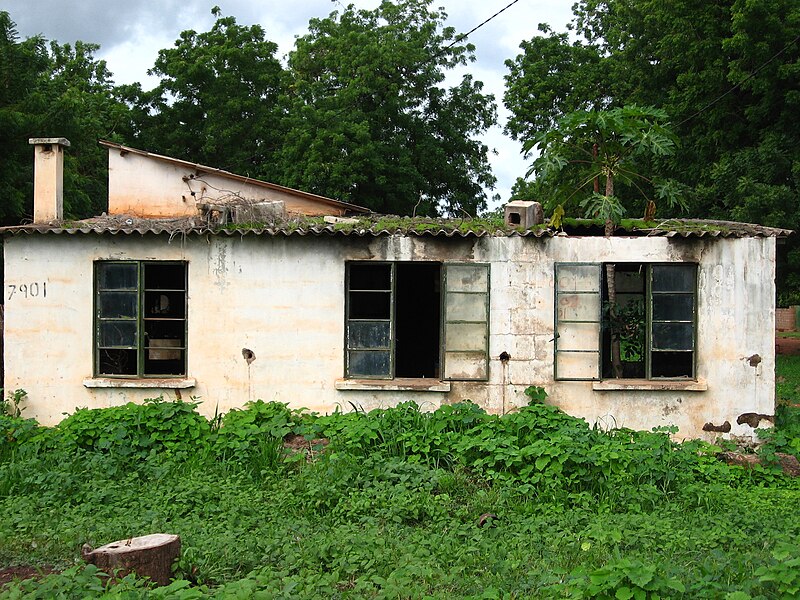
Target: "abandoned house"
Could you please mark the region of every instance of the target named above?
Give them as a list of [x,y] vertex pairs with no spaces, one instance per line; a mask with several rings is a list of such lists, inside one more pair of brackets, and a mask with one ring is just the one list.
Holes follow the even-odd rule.
[[425,409],[469,399],[491,412],[508,412],[528,402],[523,390],[540,385],[564,411],[608,427],[678,426],[680,438],[752,434],[756,416],[774,414],[774,272],[776,242],[790,231],[736,223],[680,220],[621,228],[610,238],[589,222],[558,230],[541,223],[541,210],[532,202],[509,203],[504,224],[481,221],[414,219],[376,216],[361,207],[103,141],[109,153],[109,212],[92,219],[70,223],[62,219],[61,171],[66,139],[35,139],[35,216],[33,224],[3,228],[5,280],[4,388],[27,390],[25,415],[51,425],[78,407],[103,407],[160,396],[198,399],[201,412],[212,415],[257,399],[274,400],[320,412],[385,407],[411,399]]

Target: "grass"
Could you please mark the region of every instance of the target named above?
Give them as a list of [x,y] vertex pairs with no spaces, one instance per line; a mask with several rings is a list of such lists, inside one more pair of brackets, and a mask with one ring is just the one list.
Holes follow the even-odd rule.
[[800,405],[800,355],[776,355],[776,404],[781,405]]
[[[503,417],[491,416],[469,403],[423,413],[412,403],[381,411],[316,416],[290,411],[283,404],[256,402],[211,424],[198,415],[193,404],[154,400],[145,404],[76,412],[56,428],[45,429],[21,418],[0,417],[0,565],[51,565],[61,572],[0,589],[0,598],[577,598],[797,598],[800,588],[800,483],[767,466],[748,471],[717,461],[718,447],[701,442],[673,443],[667,432],[600,431],[541,402],[539,390],[531,389],[532,406]],[[154,591],[132,576],[111,587],[101,573],[81,565],[78,548],[156,532],[179,533],[183,546],[173,585]],[[782,356],[778,360],[781,400],[788,403],[800,390],[800,359]],[[288,453],[280,442],[287,435],[306,435],[314,452]],[[800,451],[797,427],[780,431],[781,450]]]

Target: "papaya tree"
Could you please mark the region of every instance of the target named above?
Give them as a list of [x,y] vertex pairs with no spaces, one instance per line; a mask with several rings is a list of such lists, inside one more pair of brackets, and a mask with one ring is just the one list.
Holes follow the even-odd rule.
[[[680,188],[675,182],[643,174],[653,160],[670,156],[676,151],[677,139],[667,125],[667,113],[655,108],[632,105],[608,110],[581,110],[572,112],[557,120],[552,128],[524,144],[526,152],[538,150],[539,154],[528,173],[534,175],[541,188],[550,190],[549,209],[564,208],[576,202],[585,217],[602,220],[605,236],[611,236],[624,215],[632,197],[641,197],[646,201],[645,218],[655,215],[655,200],[662,201],[670,208],[682,206]],[[615,264],[609,263],[606,268],[608,302],[606,313],[610,324],[612,373],[614,377],[622,377],[622,362],[620,352],[620,327],[613,324],[619,323],[615,284]]]

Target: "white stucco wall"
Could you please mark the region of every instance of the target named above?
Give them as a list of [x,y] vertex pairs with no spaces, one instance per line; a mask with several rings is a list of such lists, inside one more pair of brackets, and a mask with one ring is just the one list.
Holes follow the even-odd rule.
[[278,186],[262,185],[255,181],[245,181],[243,177],[230,177],[214,172],[199,172],[194,168],[180,162],[171,162],[138,153],[109,148],[109,202],[108,213],[114,215],[127,215],[150,218],[197,216],[197,203],[226,203],[234,197],[254,202],[273,201],[282,201],[288,213],[316,216],[344,214],[344,210],[320,197]]
[[[92,377],[93,261],[102,259],[179,260],[188,261],[188,377],[196,379],[194,388],[181,390],[182,398],[199,398],[202,412],[209,416],[256,399],[275,400],[321,412],[350,408],[351,402],[368,410],[414,399],[426,409],[468,398],[495,412],[503,412],[525,403],[524,389],[531,384],[545,387],[553,403],[592,422],[641,429],[676,424],[682,436],[714,438],[717,434],[702,432],[702,424],[731,422],[733,435],[752,435],[752,428],[735,422],[743,412],[774,413],[774,238],[696,240],[649,238],[558,237],[549,239],[491,237],[475,238],[244,236],[182,237],[125,235],[45,235],[5,237],[5,389],[24,388],[28,393],[27,415],[50,425],[80,406],[104,407],[160,395],[175,397],[171,389],[88,388],[83,382]],[[347,260],[420,260],[488,262],[491,266],[490,315],[490,381],[476,383],[452,382],[450,392],[335,389],[344,372],[345,264]],[[699,263],[697,376],[705,390],[596,390],[593,382],[554,382],[554,263],[559,262],[640,262],[689,261]],[[257,358],[249,366],[242,356],[242,347],[252,350]],[[753,368],[746,358],[759,353],[762,362]],[[505,367],[498,358],[504,350],[512,357]]]

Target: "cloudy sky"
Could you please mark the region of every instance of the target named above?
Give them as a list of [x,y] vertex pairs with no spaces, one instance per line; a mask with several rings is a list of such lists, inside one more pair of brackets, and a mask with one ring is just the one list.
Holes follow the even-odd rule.
[[[116,83],[141,82],[146,89],[157,83],[145,73],[154,63],[158,50],[172,46],[182,30],[206,31],[213,25],[212,6],[218,5],[225,16],[233,16],[243,25],[258,23],[264,27],[267,37],[279,45],[281,56],[292,50],[295,37],[306,33],[309,18],[323,17],[349,3],[327,0],[296,0],[292,2],[269,0],[4,0],[0,8],[9,12],[21,38],[37,34],[64,43],[80,40],[101,44],[96,57],[106,60]],[[513,181],[527,170],[527,163],[521,155],[519,145],[501,133],[507,115],[502,106],[504,61],[517,55],[520,42],[536,35],[539,22],[549,23],[555,30],[563,31],[571,15],[572,0],[520,0],[507,10],[470,36],[469,40],[477,46],[477,61],[468,67],[475,78],[484,82],[486,91],[494,93],[498,105],[501,125],[486,135],[485,142],[498,153],[490,158],[499,184],[494,192],[499,193],[503,202],[507,201]],[[459,32],[468,31],[507,5],[512,0],[437,0],[432,5],[444,7],[449,23]],[[379,5],[379,0],[351,0],[357,7],[370,9]]]

